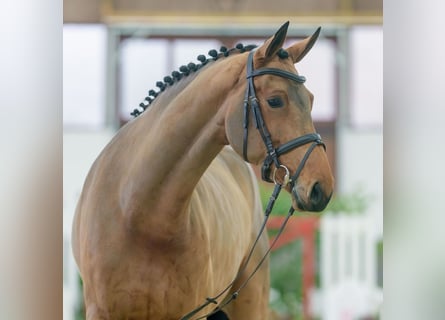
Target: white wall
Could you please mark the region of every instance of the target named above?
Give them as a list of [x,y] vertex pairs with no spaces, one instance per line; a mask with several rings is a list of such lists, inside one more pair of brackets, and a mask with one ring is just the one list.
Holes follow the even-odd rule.
[[365,195],[369,196],[369,206],[366,214],[372,214],[376,236],[383,236],[383,133],[382,129],[359,130],[348,127],[341,127],[337,129],[337,156],[338,192],[346,194],[352,193],[361,190]]
[[74,310],[79,304],[79,292],[77,270],[73,257],[71,249],[71,230],[74,211],[86,176],[93,162],[102,149],[111,138],[114,133],[105,129],[104,131],[88,132],[65,132],[63,137],[64,141],[63,176],[64,176],[63,185],[63,275],[63,304],[64,320],[70,320],[74,319]]

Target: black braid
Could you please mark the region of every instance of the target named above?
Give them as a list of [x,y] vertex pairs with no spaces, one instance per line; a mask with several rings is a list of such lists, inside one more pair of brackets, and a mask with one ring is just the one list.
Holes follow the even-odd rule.
[[285,50],[282,48],[277,52],[277,56],[278,55],[280,59],[285,59],[289,57],[289,53]]
[[219,58],[226,57],[233,53],[241,53],[253,50],[257,45],[249,45],[245,46],[239,42],[235,48],[229,49],[226,47],[222,46],[219,51],[213,49],[208,52],[209,58],[202,54],[197,56],[197,60],[201,63],[197,64],[190,62],[189,64],[181,66],[178,71],[173,71],[170,76],[168,75],[163,78],[163,81],[157,81],[155,86],[160,89],[157,93],[154,89],[149,90],[148,95],[144,100],[144,101],[139,104],[139,108],[134,109],[130,114],[131,116],[136,117],[143,113],[148,107],[156,98],[160,93],[164,91],[170,86],[172,86],[183,78],[188,76],[192,73],[199,71],[203,67],[209,62],[218,60]]

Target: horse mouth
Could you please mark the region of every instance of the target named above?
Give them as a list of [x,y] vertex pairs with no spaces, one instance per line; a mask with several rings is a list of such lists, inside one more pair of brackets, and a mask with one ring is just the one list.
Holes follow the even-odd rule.
[[317,184],[312,187],[311,191],[307,197],[307,201],[305,199],[303,190],[295,186],[291,191],[292,197],[292,205],[295,210],[311,212],[320,212],[324,210],[329,202],[331,197],[332,193],[330,195],[326,195],[320,187]]
[[292,197],[292,205],[295,210],[302,211],[308,211],[305,206],[297,192],[296,193],[295,189],[292,189],[292,193],[291,191]]

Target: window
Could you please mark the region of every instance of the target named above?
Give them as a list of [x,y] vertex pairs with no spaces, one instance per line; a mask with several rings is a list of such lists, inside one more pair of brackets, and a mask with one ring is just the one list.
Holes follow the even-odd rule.
[[106,39],[107,33],[105,25],[83,25],[69,24],[63,26],[63,127],[99,128],[104,126],[105,120],[105,96]]
[[155,83],[163,78],[167,74],[168,55],[168,41],[164,39],[154,39],[130,38],[125,40],[121,44],[119,58],[118,90],[119,96],[118,101],[120,118],[127,120],[131,118],[130,114],[143,100],[148,94],[148,90],[155,88]]
[[381,128],[383,124],[383,36],[382,27],[378,26],[358,26],[350,29],[350,56],[351,60],[349,68],[350,72],[350,121],[353,127],[363,128],[376,127]]
[[[336,64],[335,60],[336,44],[334,40],[323,38],[319,38],[311,50],[296,66],[299,73],[307,78],[305,85],[314,95],[314,103],[312,113],[313,121],[335,121],[337,112],[336,77]],[[295,39],[287,42],[288,43],[285,47],[295,42]]]
[[120,118],[126,121],[131,118],[130,114],[143,100],[147,95],[150,89],[158,90],[156,86],[156,81],[162,81],[166,75],[170,75],[172,71],[178,70],[181,65],[186,65],[190,62],[200,63],[196,58],[200,54],[207,54],[209,50],[214,48],[219,49],[220,45],[219,41],[204,39],[158,39],[130,38],[124,40],[121,45],[119,71],[120,69],[119,82],[121,86],[119,105]]

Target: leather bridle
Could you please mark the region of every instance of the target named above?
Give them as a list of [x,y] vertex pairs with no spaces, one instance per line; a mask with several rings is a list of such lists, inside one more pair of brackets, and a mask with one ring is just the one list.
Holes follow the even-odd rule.
[[[247,258],[234,279],[221,291],[216,295],[212,297],[207,297],[206,301],[185,315],[180,318],[180,320],[189,320],[210,304],[214,304],[218,306],[210,313],[199,317],[197,319],[204,319],[223,308],[236,298],[241,291],[260,268],[282,233],[289,219],[294,212],[292,205],[277,234],[257,265],[244,282],[232,293],[228,295],[218,304],[218,299],[231,289],[233,285],[245,271],[260,238],[265,228],[270,214],[282,188],[288,184],[293,188],[308,158],[316,146],[321,145],[326,148],[318,133],[310,133],[291,140],[276,148],[273,145],[271,136],[265,124],[255,92],[253,77],[269,74],[286,78],[301,84],[305,82],[305,77],[282,70],[274,68],[261,68],[254,71],[253,60],[253,51],[250,51],[247,61],[247,85],[244,102],[244,117],[243,124],[244,128],[243,141],[243,156],[245,161],[248,161],[247,156],[247,147],[250,110],[251,108],[256,127],[259,131],[267,150],[267,155],[262,166],[262,179],[268,182],[275,182],[275,187],[267,205],[265,211],[265,216],[259,232],[253,244],[248,253]],[[308,148],[297,169],[291,178],[288,168],[279,161],[280,156],[294,149],[312,142],[311,146]],[[285,171],[285,176],[282,182],[276,180],[276,176],[277,170],[281,168]],[[273,162],[275,168],[272,179],[270,177],[271,166]]]
[[[325,145],[318,133],[310,133],[296,138],[276,148],[273,145],[270,133],[267,128],[259,106],[259,102],[256,96],[254,84],[254,77],[267,74],[273,75],[286,78],[301,84],[305,82],[307,78],[284,70],[273,68],[261,68],[254,70],[253,59],[254,51],[250,51],[247,61],[247,80],[248,82],[245,94],[244,105],[244,115],[243,126],[244,130],[243,139],[243,156],[245,161],[248,161],[247,154],[247,147],[250,112],[251,108],[255,125],[259,132],[266,147],[267,155],[262,166],[261,172],[263,180],[269,182],[276,182],[276,171],[281,168],[285,170],[285,176],[283,185],[290,183],[292,188],[295,185],[296,181],[302,170],[309,156],[316,146],[321,145],[325,148]],[[288,170],[279,160],[280,156],[294,149],[312,142],[312,144],[307,151],[294,174],[291,178]],[[270,177],[271,164],[275,163],[275,169],[272,180]]]

